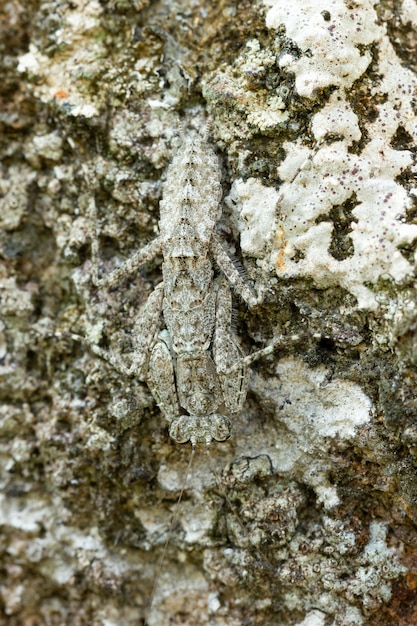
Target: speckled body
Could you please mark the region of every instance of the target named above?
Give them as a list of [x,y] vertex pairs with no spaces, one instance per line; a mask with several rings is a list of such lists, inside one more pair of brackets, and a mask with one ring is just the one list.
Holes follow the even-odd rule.
[[[216,224],[221,214],[221,172],[218,159],[209,143],[195,133],[190,133],[168,168],[163,199],[160,204],[160,229],[162,238],[164,291],[162,307],[166,329],[160,336],[152,349],[148,371],[147,382],[162,411],[171,422],[170,435],[178,442],[188,441],[209,443],[213,438],[221,442],[230,436],[229,418],[217,411],[232,413],[240,410],[245,399],[247,383],[247,372],[244,365],[231,375],[225,372],[231,361],[239,360],[243,355],[230,334],[231,301],[223,292],[231,291],[225,282],[215,278],[209,253]],[[229,347],[226,361],[218,343],[226,337]],[[226,306],[226,319],[219,312]],[[181,407],[187,411],[189,415],[181,415]],[[234,393],[229,393],[230,383]]]

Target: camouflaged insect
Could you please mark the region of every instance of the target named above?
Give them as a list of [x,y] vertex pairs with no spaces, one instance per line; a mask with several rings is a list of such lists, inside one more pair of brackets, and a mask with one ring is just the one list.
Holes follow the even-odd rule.
[[[179,443],[190,441],[193,447],[199,442],[209,447],[211,440],[224,441],[230,436],[230,416],[241,411],[247,393],[250,362],[274,350],[271,346],[245,357],[231,330],[232,306],[231,286],[251,307],[262,299],[243,280],[216,231],[216,225],[221,215],[221,172],[218,158],[209,143],[196,132],[189,132],[168,168],[160,208],[159,236],[104,278],[98,277],[98,232],[92,235],[93,279],[98,287],[109,286],[161,253],[163,257],[162,270],[163,280],[149,297],[142,313],[135,326],[134,350],[130,367],[117,354],[110,353],[95,345],[90,345],[93,351],[113,364],[121,373],[145,379],[160,409],[170,424],[170,438]],[[90,205],[90,219],[97,223],[96,207],[93,200]],[[222,272],[215,277],[212,258]]]

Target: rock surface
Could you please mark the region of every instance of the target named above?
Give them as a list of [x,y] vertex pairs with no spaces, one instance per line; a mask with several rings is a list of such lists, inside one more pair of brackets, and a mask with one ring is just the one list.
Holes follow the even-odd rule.
[[[224,626],[411,626],[417,621],[416,334],[417,327],[416,246],[416,43],[417,5],[415,0],[314,0],[212,3],[197,1],[97,0],[11,0],[0,8],[1,47],[0,294],[0,513],[1,529],[0,626],[135,626],[177,624]],[[223,216],[218,228],[252,285],[265,288],[264,302],[251,310],[236,299],[236,332],[246,353],[261,348],[279,334],[303,336],[254,364],[245,409],[234,420],[231,440],[196,453],[177,517],[170,529],[171,516],[185,477],[190,448],[172,443],[165,423],[144,381],[123,377],[73,336],[79,335],[130,360],[136,316],[161,278],[160,258],[108,290],[93,288],[88,207],[94,196],[99,210],[101,271],[109,271],[155,237],[167,166],[181,143],[181,126],[205,133],[208,119],[223,171]],[[162,569],[157,567],[168,535],[169,543]],[[146,608],[157,576],[152,608]]]

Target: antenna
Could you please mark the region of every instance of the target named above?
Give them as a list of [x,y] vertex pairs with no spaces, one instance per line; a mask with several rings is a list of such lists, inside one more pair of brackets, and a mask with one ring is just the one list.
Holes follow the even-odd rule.
[[174,526],[178,518],[179,509],[185,489],[187,485],[195,452],[195,446],[193,443],[185,475],[181,489],[172,514],[165,542],[160,556],[158,560],[150,596],[145,609],[145,613],[144,626],[149,626],[149,622],[148,620],[155,596],[161,571],[165,561],[166,560],[167,550],[171,539]]

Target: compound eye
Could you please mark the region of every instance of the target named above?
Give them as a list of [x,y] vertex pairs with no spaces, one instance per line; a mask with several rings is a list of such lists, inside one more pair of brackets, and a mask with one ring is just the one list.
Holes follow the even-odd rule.
[[181,444],[186,443],[190,440],[189,426],[187,422],[187,416],[180,416],[173,419],[170,425],[169,430],[170,437],[177,443]]
[[230,431],[231,427],[229,419],[227,417],[220,415],[216,415],[214,421],[212,431],[212,435],[213,439],[221,442],[227,440],[230,436]]

